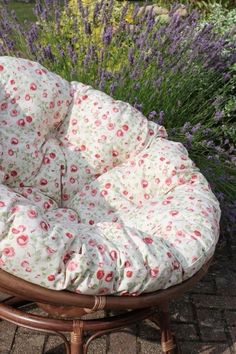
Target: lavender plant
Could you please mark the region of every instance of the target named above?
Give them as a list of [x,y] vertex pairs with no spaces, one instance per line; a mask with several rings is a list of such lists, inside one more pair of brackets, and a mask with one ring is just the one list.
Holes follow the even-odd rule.
[[139,7],[125,2],[117,13],[117,2],[113,0],[96,0],[93,7],[86,6],[83,0],[79,0],[72,5],[69,0],[64,0],[64,6],[60,6],[60,0],[37,0],[35,5],[36,23],[20,25],[14,14],[9,14],[5,0],[5,5],[0,11],[0,53],[24,57],[35,60],[68,79],[82,81],[106,92],[115,98],[129,102],[151,119],[165,125],[171,139],[183,142],[193,159],[207,178],[222,204],[222,235],[232,233],[235,228],[236,171],[235,150],[236,128],[233,124],[235,116],[235,107],[231,106],[225,112],[225,107],[235,85],[235,44],[231,39],[232,33],[219,34],[211,23],[199,27],[199,19],[195,10],[184,19],[175,14],[175,7],[170,13],[170,20],[166,23],[160,23],[155,17],[152,11],[143,11],[140,16]]

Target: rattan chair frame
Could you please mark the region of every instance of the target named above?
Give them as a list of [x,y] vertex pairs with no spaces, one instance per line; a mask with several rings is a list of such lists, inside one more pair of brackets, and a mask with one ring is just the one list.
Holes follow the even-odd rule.
[[[86,354],[90,343],[97,337],[126,327],[148,318],[157,325],[161,333],[161,344],[163,353],[172,354],[180,352],[170,328],[168,306],[170,301],[180,297],[187,291],[188,291],[205,275],[208,270],[211,260],[209,260],[194,276],[178,285],[162,290],[133,297],[131,296],[99,296],[83,295],[66,291],[57,291],[48,289],[28,282],[4,271],[0,269],[0,291],[11,296],[0,302],[0,318],[26,328],[59,335],[63,339],[67,354]],[[88,313],[95,313],[102,310],[106,311],[111,310],[122,310],[123,314],[108,316],[97,319],[85,319],[82,317]],[[46,312],[45,316],[28,313],[27,308],[21,306],[29,303],[33,303]],[[84,334],[88,331],[94,333],[86,340]],[[64,334],[70,332],[70,341],[68,341]]]

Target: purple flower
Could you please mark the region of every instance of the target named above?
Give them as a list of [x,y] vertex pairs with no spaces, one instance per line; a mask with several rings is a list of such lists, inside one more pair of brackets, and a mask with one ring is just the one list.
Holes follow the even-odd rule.
[[159,119],[157,121],[158,124],[161,125],[164,123],[164,116],[165,118],[164,113],[163,111],[160,111],[159,115]]
[[198,130],[202,127],[201,123],[197,123],[196,125],[192,127],[191,131],[193,134],[197,132],[198,131],[200,131]]
[[217,111],[215,114],[214,119],[217,123],[218,122],[222,119],[223,115],[224,114],[220,111]]
[[107,25],[104,29],[103,34],[103,42],[106,46],[109,45],[112,39],[112,27],[111,25]]
[[151,111],[148,116],[148,119],[152,120],[157,117],[157,112],[155,111]]

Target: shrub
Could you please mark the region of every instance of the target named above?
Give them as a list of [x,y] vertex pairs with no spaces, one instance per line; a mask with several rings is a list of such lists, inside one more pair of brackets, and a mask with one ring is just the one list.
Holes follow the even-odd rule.
[[126,2],[117,10],[117,3],[111,0],[94,2],[94,6],[89,8],[80,0],[75,3],[65,1],[65,8],[58,7],[58,0],[37,0],[35,8],[37,23],[23,27],[19,25],[16,18],[10,19],[5,7],[2,11],[0,23],[1,53],[26,57],[40,62],[47,67],[68,79],[82,81],[106,92],[115,98],[129,102],[151,119],[165,125],[171,139],[181,141],[188,149],[190,154],[210,183],[221,203],[222,211],[222,234],[233,232],[235,200],[236,194],[235,180],[236,176],[235,167],[235,128],[233,124],[234,107],[230,103],[233,87],[235,87],[235,45],[230,34],[226,33],[222,36],[211,23],[200,26],[198,15],[195,11],[183,19],[175,14],[175,7],[170,14],[170,20],[166,23],[159,23],[150,11],[138,16],[139,8]]

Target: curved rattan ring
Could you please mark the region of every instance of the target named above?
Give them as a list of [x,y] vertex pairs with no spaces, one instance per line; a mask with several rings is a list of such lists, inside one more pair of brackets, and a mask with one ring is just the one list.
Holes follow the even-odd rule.
[[8,294],[21,297],[27,300],[54,305],[73,306],[77,306],[81,308],[98,309],[97,306],[102,302],[104,309],[113,309],[117,310],[126,308],[127,309],[134,309],[145,308],[155,306],[164,301],[168,301],[178,297],[193,287],[206,273],[212,260],[208,260],[197,273],[187,280],[179,284],[167,289],[141,295],[135,297],[129,296],[99,296],[85,295],[74,293],[67,291],[57,291],[44,288],[40,286],[28,282],[4,271],[0,269],[0,289]]
[[[53,332],[64,338],[65,346],[67,354],[86,354],[89,346],[92,340],[99,336],[127,326],[148,318],[159,327],[161,334],[161,346],[163,353],[171,354],[180,353],[174,336],[170,329],[168,317],[168,305],[169,301],[179,297],[192,288],[206,273],[210,265],[211,261],[210,259],[198,272],[189,279],[181,283],[170,288],[134,297],[130,296],[99,296],[83,295],[66,291],[57,291],[44,288],[38,285],[32,284],[0,269],[0,291],[13,296],[13,297],[0,302],[0,318],[4,319],[24,327],[40,331],[45,331]],[[95,319],[82,319],[83,315],[89,312],[95,312],[103,309],[122,310],[127,311],[122,314]],[[31,302],[35,303],[49,314],[49,317],[35,315],[28,313],[23,309],[16,309],[16,307],[26,302]],[[96,332],[86,341],[84,338],[84,331],[91,331]],[[60,332],[71,332],[71,337],[70,344]],[[156,317],[156,311],[155,307],[158,307],[159,313],[158,320]]]

